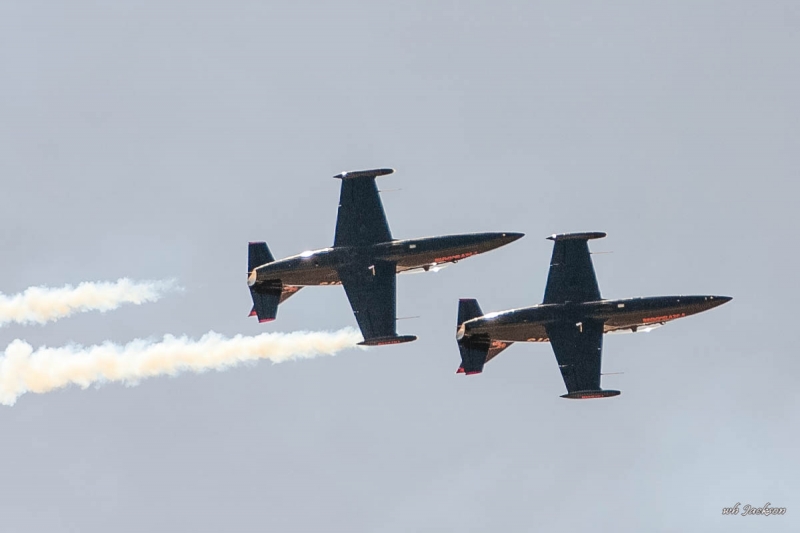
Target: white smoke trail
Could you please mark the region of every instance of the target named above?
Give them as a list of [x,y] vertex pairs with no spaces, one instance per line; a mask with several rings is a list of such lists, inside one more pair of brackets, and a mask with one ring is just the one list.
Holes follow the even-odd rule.
[[199,372],[225,369],[247,361],[267,359],[277,363],[289,360],[335,354],[343,349],[355,347],[363,339],[356,330],[346,328],[335,332],[266,333],[255,336],[237,335],[231,339],[211,331],[197,341],[184,337],[165,336],[162,342],[135,340],[125,345],[107,343],[87,347],[73,346],[54,348],[43,347],[35,350],[25,341],[13,340],[0,358],[0,404],[12,405],[25,392],[44,393],[73,384],[85,389],[91,385],[107,382],[121,382],[132,385],[145,378],[164,375],[176,375],[184,371]]
[[8,296],[0,294],[0,326],[13,322],[24,324],[33,323],[42,324],[63,318],[79,312],[94,311],[104,312],[115,309],[124,304],[140,304],[159,300],[164,292],[175,288],[173,281],[142,281],[136,282],[126,278],[122,278],[114,282],[84,282],[75,287],[68,285],[60,288],[32,287],[19,294]]

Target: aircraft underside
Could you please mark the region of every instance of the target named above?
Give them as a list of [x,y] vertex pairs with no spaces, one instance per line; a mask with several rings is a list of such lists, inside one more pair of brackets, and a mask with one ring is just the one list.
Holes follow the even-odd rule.
[[587,242],[606,236],[602,231],[554,235],[548,238],[554,241],[544,298],[541,305],[484,314],[476,299],[466,298],[459,300],[456,337],[462,361],[457,372],[469,375],[483,372],[484,365],[515,342],[550,342],[567,391],[562,397],[574,399],[603,398],[619,395],[619,391],[602,389],[600,385],[603,336],[608,333],[645,331],[677,319],[705,311],[723,304],[732,298],[721,296],[675,296],[606,300],[601,297]]
[[443,265],[492,250],[521,238],[522,233],[478,233],[399,240],[392,237],[375,182],[375,177],[392,174],[391,168],[341,173],[335,177],[342,180],[333,247],[311,250],[276,261],[264,241],[249,243],[247,282],[254,302],[250,315],[264,323],[277,318],[278,306],[305,286],[342,285],[364,338],[363,345],[395,344],[415,340],[414,336],[396,334],[396,277],[397,273],[435,271]]
[[[282,276],[281,281],[287,285],[304,286],[318,286],[339,285],[343,284],[336,269],[325,269],[305,272],[293,272]],[[397,274],[412,274],[430,272],[437,272],[452,263],[422,263],[405,266],[397,265],[395,269]]]
[[339,272],[343,268],[359,265],[369,268],[378,263],[394,264],[396,274],[436,271],[448,265],[492,249],[516,237],[506,237],[513,234],[491,234],[457,235],[386,243],[378,253],[361,256],[356,250],[349,254],[343,251],[327,249],[323,251],[309,253],[300,265],[293,263],[291,267],[283,269],[280,261],[260,267],[258,274],[259,282],[267,281],[267,277],[278,280],[287,285],[312,286],[338,285],[342,283]]
[[[491,339],[508,342],[549,342],[549,338],[547,333],[546,324],[542,323],[537,324],[527,323],[523,324],[512,324],[500,326],[475,329],[473,334],[480,333],[487,333]],[[664,324],[669,320],[665,320],[657,322],[632,321],[628,320],[620,321],[608,321],[603,324],[603,333],[607,333],[649,331]]]
[[[487,317],[477,320],[475,325],[468,330],[468,334],[487,334],[493,339],[511,342],[548,342],[547,325],[565,322],[578,324],[583,320],[595,320],[603,323],[603,333],[626,331],[634,332],[653,329],[673,320],[700,312],[705,309],[706,296],[670,297],[642,298],[634,300],[604,301],[590,304],[581,312],[559,313],[550,306],[541,306],[503,313],[495,317]],[[542,315],[540,319],[534,318],[536,314]],[[681,298],[686,302],[681,306]]]

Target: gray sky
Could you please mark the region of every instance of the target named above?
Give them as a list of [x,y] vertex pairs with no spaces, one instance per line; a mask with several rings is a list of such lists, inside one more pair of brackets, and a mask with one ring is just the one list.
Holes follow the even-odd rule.
[[[0,331],[0,346],[20,337],[38,347],[163,335],[335,329],[355,323],[342,288],[307,289],[281,307],[278,322],[263,326],[246,317],[251,305],[245,281],[247,240],[266,240],[277,257],[332,244],[339,184],[331,176],[344,170],[391,166],[398,173],[381,179],[386,210],[395,237],[478,231],[524,231],[523,240],[434,274],[398,278],[398,316],[423,315],[399,324],[399,332],[419,335],[416,343],[278,365],[262,363],[225,372],[154,379],[132,388],[117,385],[24,395],[13,408],[0,408],[0,512],[4,531],[46,532],[233,531],[441,532],[526,531],[798,531],[800,511],[796,286],[800,125],[800,6],[796,1],[538,2],[45,2],[0,0],[0,178],[2,182],[0,291],[10,295],[32,285],[113,279],[176,277],[187,290],[155,304],[78,316],[42,327],[7,326]],[[605,337],[604,363],[604,386],[624,391],[617,399],[580,402],[563,400],[564,386],[549,345],[516,345],[491,362],[480,377],[455,376],[459,361],[454,335],[458,297],[477,297],[486,312],[540,303],[551,249],[547,234],[569,231],[607,231],[609,238],[592,242],[596,269],[604,298],[677,294],[731,294],[733,303],[647,334]],[[720,510],[737,502],[788,507],[784,517],[724,517]]]

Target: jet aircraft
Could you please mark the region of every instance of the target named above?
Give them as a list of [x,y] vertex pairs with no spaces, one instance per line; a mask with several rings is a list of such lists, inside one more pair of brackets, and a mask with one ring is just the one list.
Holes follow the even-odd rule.
[[725,296],[670,296],[607,300],[601,298],[588,246],[588,240],[606,237],[604,232],[591,232],[553,235],[547,238],[554,241],[554,245],[543,303],[537,306],[484,314],[475,299],[460,299],[458,313],[457,340],[463,362],[456,373],[474,374],[483,372],[484,364],[515,342],[550,342],[567,389],[562,398],[583,399],[617,396],[620,391],[600,389],[603,333],[645,331],[674,320],[711,309],[732,300]]
[[276,261],[265,242],[250,242],[249,247],[248,282],[254,305],[250,315],[258,317],[259,323],[276,319],[278,305],[305,286],[324,285],[343,285],[364,339],[360,344],[370,346],[408,342],[417,339],[412,335],[398,335],[396,331],[396,273],[437,270],[444,264],[451,263],[503,246],[522,237],[523,233],[480,233],[398,240],[392,237],[375,181],[376,177],[394,173],[393,169],[369,170],[344,172],[333,177],[342,180],[334,242],[332,247],[302,253]]

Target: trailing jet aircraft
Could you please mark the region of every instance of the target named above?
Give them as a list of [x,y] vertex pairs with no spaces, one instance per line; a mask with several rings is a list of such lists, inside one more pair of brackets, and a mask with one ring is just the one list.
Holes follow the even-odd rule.
[[521,238],[523,233],[480,233],[398,240],[392,238],[374,178],[393,173],[394,169],[377,169],[342,173],[334,177],[342,180],[337,220],[333,247],[306,252],[275,261],[265,242],[251,242],[249,246],[248,281],[254,305],[250,315],[258,317],[259,323],[276,319],[278,305],[305,286],[320,285],[343,285],[364,339],[362,345],[396,344],[415,340],[416,336],[396,334],[396,273],[437,270],[444,264],[451,263],[497,248]]
[[553,235],[548,237],[554,245],[543,303],[537,306],[484,314],[475,299],[463,299],[459,301],[457,336],[462,362],[457,373],[474,374],[482,372],[484,365],[514,342],[551,342],[567,391],[561,398],[584,399],[617,396],[620,391],[600,389],[602,345],[603,333],[645,331],[674,320],[714,308],[732,299],[724,296],[675,296],[606,300],[601,298],[588,246],[588,240],[606,237],[604,232]]

